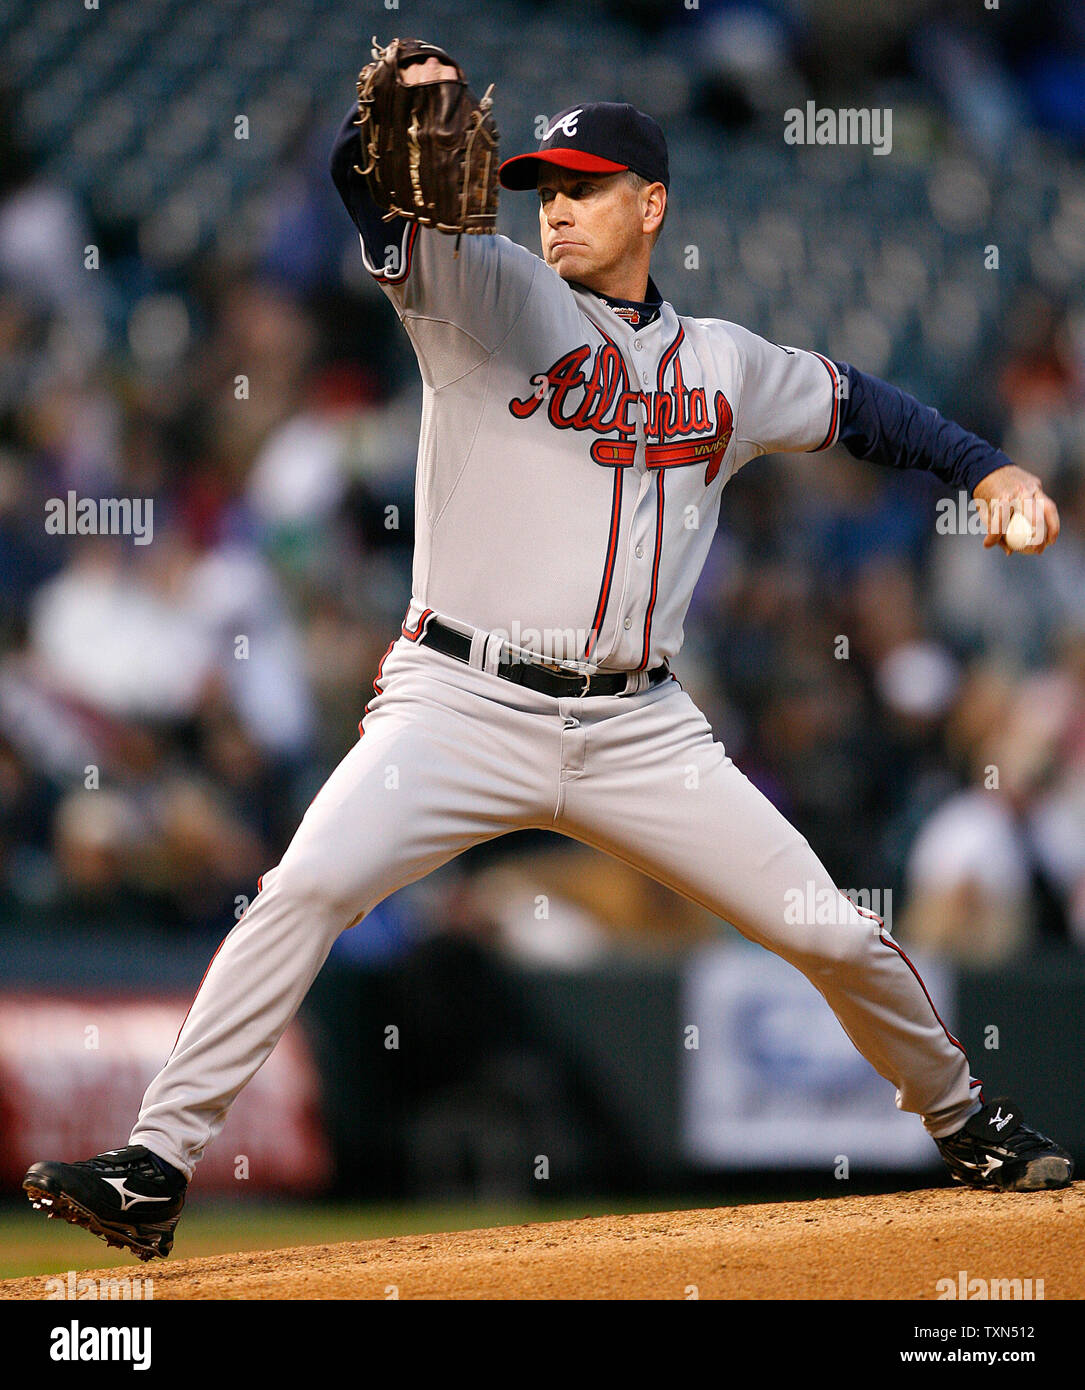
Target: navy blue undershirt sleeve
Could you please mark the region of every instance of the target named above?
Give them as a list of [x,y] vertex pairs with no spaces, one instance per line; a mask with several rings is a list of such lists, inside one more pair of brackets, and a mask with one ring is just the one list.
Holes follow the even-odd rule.
[[386,221],[383,213],[371,197],[365,177],[357,173],[354,166],[362,163],[356,120],[358,113],[356,106],[352,106],[341,125],[333,146],[330,165],[332,179],[362,237],[368,258],[374,266],[382,266],[387,247],[401,245],[407,220],[398,216]]
[[843,402],[838,440],[853,456],[900,469],[926,469],[955,490],[965,489],[970,497],[979,481],[994,470],[1012,464],[1012,460],[1003,452],[893,385],[860,371],[845,362],[834,363],[847,380],[849,388]]

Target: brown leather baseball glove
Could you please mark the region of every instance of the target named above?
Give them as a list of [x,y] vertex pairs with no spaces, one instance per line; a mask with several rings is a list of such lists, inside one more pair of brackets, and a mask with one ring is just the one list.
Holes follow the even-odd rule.
[[[464,71],[442,49],[417,39],[395,39],[383,49],[373,40],[373,61],[358,74],[359,134],[364,164],[354,166],[366,178],[373,200],[386,211],[385,221],[397,215],[450,234],[495,232],[498,196],[498,133],[492,114],[492,83],[480,101],[470,91]],[[458,78],[407,85],[400,72],[409,62],[433,57],[457,70]]]

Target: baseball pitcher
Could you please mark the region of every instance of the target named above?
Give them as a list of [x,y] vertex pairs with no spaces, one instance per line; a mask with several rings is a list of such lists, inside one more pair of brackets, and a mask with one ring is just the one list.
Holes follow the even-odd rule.
[[1026,550],[1037,555],[1058,536],[1058,513],[1037,479],[995,448],[889,385],[821,353],[775,344],[732,322],[678,316],[649,273],[670,187],[666,141],[655,121],[628,105],[584,101],[552,118],[537,149],[500,164],[500,184],[537,197],[541,256],[495,233],[496,133],[489,94],[476,101],[458,64],[432,44],[398,40],[374,53],[333,149],[331,174],[359,233],[362,259],[411,339],[424,387],[417,465],[412,598],[400,632],[381,661],[358,740],[316,796],[280,863],[261,878],[258,895],[213,958],[163,1069],[150,1085],[127,1146],[82,1162],[37,1162],[23,1183],[34,1204],[146,1259],[169,1254],[189,1180],[237,1095],[273,1050],[340,934],[387,897],[477,843],[528,826],[557,832],[614,855],[707,908],[797,967],[822,995],[855,1046],[895,1088],[898,1106],[919,1116],[958,1181],[1019,1191],[1067,1186],[1073,1173],[1068,1153],[1024,1123],[1014,1103],[987,1099],[913,966],[878,916],[846,902],[833,925],[789,921],[788,890],[839,891],[809,844],[735,766],[677,677],[684,617],[712,540],[726,484],[759,454],[842,448],[885,466],[925,469],[983,504],[987,546],[1004,546],[1013,516],[1027,516]]

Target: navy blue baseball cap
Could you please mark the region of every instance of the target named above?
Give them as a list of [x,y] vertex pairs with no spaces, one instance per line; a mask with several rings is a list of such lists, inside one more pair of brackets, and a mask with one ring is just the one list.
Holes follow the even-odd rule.
[[571,107],[550,119],[537,152],[511,157],[500,166],[499,179],[503,187],[514,190],[534,190],[537,186],[540,163],[546,163],[567,169],[595,173],[615,173],[628,169],[651,182],[659,182],[669,188],[669,166],[666,142],[661,129],[655,121],[629,104],[600,102]]

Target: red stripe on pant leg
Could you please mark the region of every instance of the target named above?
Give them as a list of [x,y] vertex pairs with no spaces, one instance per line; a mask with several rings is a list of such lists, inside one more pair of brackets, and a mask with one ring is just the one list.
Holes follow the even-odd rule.
[[859,914],[878,923],[879,927],[884,927],[884,920],[870,909],[866,909],[856,904],[843,893],[845,898]]
[[917,969],[897,943],[881,931],[879,938],[884,944],[894,950],[908,966],[923,992],[936,1018],[952,1045],[959,1049],[967,1059],[967,1054],[962,1044],[951,1034],[941,1018]]
[[[170,1056],[176,1048],[177,1042],[201,990],[213,963],[231,933],[227,933],[227,936],[223,938],[205,969],[195,993],[176,1036]],[[263,879],[265,875],[261,874],[258,879],[257,888],[257,897],[262,890]],[[238,921],[242,920],[245,915],[244,911]]]
[[176,1048],[180,1035],[184,1027],[206,979],[210,969],[226,941],[226,936],[220,943],[208,964],[180,1026],[170,1054],[171,1058]]
[[[376,675],[373,682],[373,687],[375,694],[379,695],[383,693],[383,688],[379,685],[384,665],[395,644],[394,639],[388,646],[379,662]],[[363,721],[358,724],[359,737],[364,735]],[[368,701],[363,712],[363,720],[369,709]]]
[[[923,991],[939,1023],[952,1043],[964,1052],[963,1046],[950,1034],[933,1003],[923,981],[914,965],[897,943],[886,936],[883,931],[880,936],[884,944],[888,945],[897,952],[909,967]],[[845,899],[862,916],[877,923],[879,927],[884,928],[884,920],[871,910],[862,907],[854,903],[844,894]],[[972,1085],[981,1085],[979,1081],[973,1081]]]

